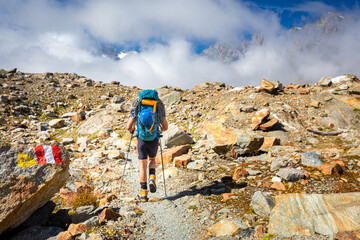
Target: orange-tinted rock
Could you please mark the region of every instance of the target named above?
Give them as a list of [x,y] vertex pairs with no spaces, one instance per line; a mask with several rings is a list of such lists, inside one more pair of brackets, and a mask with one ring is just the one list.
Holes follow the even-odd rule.
[[231,198],[234,194],[235,193],[223,193],[222,196],[224,201],[226,201]]
[[235,129],[226,128],[221,121],[215,121],[213,122],[207,122],[205,123],[203,128],[204,128],[203,132],[205,132],[208,137],[208,143],[211,148],[217,153],[220,154],[224,154],[228,153],[237,142],[238,137]]
[[271,186],[273,184],[271,182],[267,182],[263,184],[263,187],[267,187],[266,188]]
[[73,236],[67,231],[63,231],[65,232],[61,232],[57,237],[57,240],[72,240],[73,238]]
[[280,145],[280,140],[278,138],[272,137],[266,137],[264,138],[264,142],[261,147],[262,148],[268,148],[273,146]]
[[100,225],[102,223],[106,220],[115,220],[119,218],[120,217],[122,217],[122,215],[118,213],[113,211],[112,209],[108,208],[104,209],[100,214],[99,217],[99,221]]
[[239,168],[236,168],[234,173],[232,179],[235,181],[239,180],[241,177],[245,177],[249,176],[249,174],[247,170],[241,167],[237,167]]
[[338,173],[338,174],[342,174],[343,172],[343,170],[341,166],[337,163],[332,163],[324,165],[323,165],[316,167],[325,175],[332,175]]
[[336,233],[335,239],[340,240],[360,240],[360,231],[350,231],[348,232],[340,232]]
[[299,91],[300,94],[302,95],[306,95],[310,93],[310,89],[306,88],[301,88]]
[[272,182],[274,183],[270,186],[273,188],[277,190],[282,190],[282,191],[286,190],[285,185],[281,182]]
[[60,192],[60,196],[64,199],[70,199],[76,196],[76,193],[71,191],[61,189]]
[[71,117],[72,120],[78,123],[84,120],[85,120],[86,116],[86,115],[85,111],[81,111],[75,114],[75,115]]
[[303,180],[302,179],[301,184],[304,185],[308,184],[308,180]]
[[116,195],[111,195],[107,197],[100,200],[99,206],[105,205],[105,204],[114,200],[115,199],[117,199]]
[[82,193],[88,191],[86,192],[91,192],[92,190],[92,189],[89,184],[85,183],[86,182],[78,181],[80,182],[75,182],[76,192],[78,193]]
[[263,225],[260,225],[256,227],[255,230],[255,237],[258,239],[262,239],[264,238],[265,230]]
[[275,87],[274,83],[271,82],[263,78],[260,86],[260,90],[270,93],[273,93],[275,91]]
[[[163,153],[163,163],[166,164],[172,162],[173,162],[174,158],[178,156],[180,156],[187,153],[190,148],[191,150],[191,146],[188,144],[186,145],[179,146],[164,150]],[[155,160],[157,164],[161,164],[161,159],[160,152],[158,152],[158,154]]]
[[343,101],[345,104],[350,106],[354,108],[360,109],[360,98],[354,98],[350,99],[347,99]]
[[263,109],[259,111],[255,113],[255,114],[252,118],[252,130],[257,130],[262,123],[268,118],[270,114],[270,110],[268,109]]
[[275,125],[277,124],[279,120],[275,118],[273,119],[272,119],[269,121],[263,124],[261,124],[259,128],[264,131],[268,131],[272,129],[274,126]]
[[179,167],[183,167],[187,166],[187,164],[191,161],[191,157],[188,155],[181,155],[183,156],[175,157],[174,160],[174,166]]
[[76,236],[81,234],[91,229],[87,226],[83,224],[70,224],[70,226],[69,226],[67,231],[73,236]]

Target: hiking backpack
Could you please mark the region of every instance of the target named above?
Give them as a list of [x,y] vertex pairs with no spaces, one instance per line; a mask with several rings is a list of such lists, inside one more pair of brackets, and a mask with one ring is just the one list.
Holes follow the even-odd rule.
[[[158,95],[157,91],[153,90],[144,90],[139,93],[139,97],[140,101],[138,108],[137,125],[137,135],[141,140],[146,141],[152,141],[160,136],[157,109]],[[150,125],[144,124],[140,118],[144,115],[151,116],[152,120],[152,124]]]

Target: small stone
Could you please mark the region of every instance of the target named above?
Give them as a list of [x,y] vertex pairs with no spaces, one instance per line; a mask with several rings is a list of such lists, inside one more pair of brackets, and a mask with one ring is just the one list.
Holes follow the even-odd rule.
[[49,123],[49,126],[53,128],[62,128],[64,126],[65,122],[63,119],[53,119],[55,120],[51,120]]
[[90,228],[83,224],[70,224],[70,225],[67,231],[73,236],[77,236],[80,235],[85,232],[89,230],[90,230]]
[[126,100],[118,95],[115,95],[112,100],[113,103],[117,104],[121,103],[125,101]]
[[99,218],[99,223],[102,224],[105,220],[109,221],[110,220],[115,220],[119,218],[119,217],[123,217],[122,215],[118,213],[113,211],[113,210],[109,208],[106,208],[100,213]]
[[187,169],[197,170],[201,170],[206,169],[207,165],[207,162],[204,160],[198,160],[191,162],[187,165]]
[[343,172],[343,170],[341,166],[337,163],[330,163],[332,164],[323,165],[316,167],[325,175],[332,175],[337,173],[338,174],[342,174]]
[[281,182],[281,178],[274,176],[271,181],[272,182]]
[[282,168],[284,169],[280,169],[278,173],[276,174],[280,177],[286,180],[287,181],[298,181],[300,179],[304,178],[305,176],[303,172],[303,171],[296,169]]
[[264,226],[262,225],[258,225],[257,227],[256,225],[255,232],[255,237],[258,239],[263,239],[265,232]]
[[279,120],[275,118],[273,119],[272,119],[269,121],[265,123],[260,125],[259,128],[263,131],[268,131],[272,129],[278,122]]
[[311,107],[315,108],[319,108],[321,103],[318,101],[312,101],[310,104]]
[[224,201],[226,201],[231,198],[234,194],[235,193],[223,193],[222,196]]
[[248,177],[249,175],[248,171],[245,169],[241,167],[239,167],[235,169],[232,179],[235,181],[236,181],[243,177]]
[[252,118],[252,130],[257,130],[262,123],[267,119],[270,114],[270,110],[268,109],[263,109],[259,111],[255,113],[255,114]]
[[224,220],[220,220],[220,221],[216,223],[216,224],[209,228],[208,229],[209,232],[216,237],[227,236],[227,237],[236,235],[239,231],[243,229],[247,229],[248,227],[244,224],[238,221]]
[[285,185],[283,183],[279,182],[275,182],[270,186],[273,188],[277,190],[282,190],[282,191],[286,190]]
[[267,148],[272,147],[278,145],[280,145],[280,139],[273,137],[264,137],[264,142],[261,147],[262,148]]
[[299,91],[300,95],[308,95],[310,93],[310,89],[308,88],[301,88]]

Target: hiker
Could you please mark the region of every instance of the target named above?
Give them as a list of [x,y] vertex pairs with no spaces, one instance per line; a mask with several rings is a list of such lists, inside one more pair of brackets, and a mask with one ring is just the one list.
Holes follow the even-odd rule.
[[155,159],[159,145],[160,130],[165,132],[168,128],[168,124],[166,119],[164,103],[158,98],[158,92],[154,90],[144,90],[139,93],[139,97],[132,102],[130,113],[130,117],[126,126],[128,131],[133,134],[135,130],[135,122],[137,126],[137,130],[136,134],[137,138],[137,148],[139,163],[139,177],[141,190],[138,196],[141,202],[148,202],[147,192],[148,194],[147,185],[147,165],[149,169],[149,184],[150,192],[152,193],[156,192]]

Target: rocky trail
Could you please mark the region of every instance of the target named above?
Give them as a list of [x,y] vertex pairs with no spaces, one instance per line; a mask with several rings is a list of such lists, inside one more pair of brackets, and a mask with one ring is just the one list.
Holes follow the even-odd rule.
[[[162,178],[158,178],[157,184],[158,188],[156,193],[149,193],[150,202],[146,203],[140,203],[139,206],[144,212],[139,221],[146,223],[141,238],[146,239],[196,239],[196,235],[195,233],[196,227],[194,224],[194,220],[188,212],[188,210],[181,201],[168,200],[177,194],[177,192],[173,190],[167,192],[167,198],[165,195]],[[138,172],[138,163],[136,154],[132,154],[130,157],[133,169],[129,170],[125,179],[129,182],[130,191],[138,191],[139,187]],[[161,173],[157,175],[161,177]]]
[[122,239],[360,239],[360,81],[351,74],[332,78],[326,77],[313,84],[292,84],[284,86],[277,81],[260,80],[259,87],[247,86],[236,87],[217,82],[205,83],[186,90],[166,86],[156,89],[165,105],[169,128],[162,136],[165,179],[168,197],[164,197],[162,168],[159,153],[156,159],[157,193],[149,193],[150,201],[142,204],[136,198],[139,188],[135,138],[133,139],[121,194],[119,188],[130,138],[125,128],[131,103],[142,89],[122,85],[118,82],[103,83],[72,73],[47,73],[41,74],[23,73],[13,69],[0,72],[0,239],[79,239],[83,240]]

